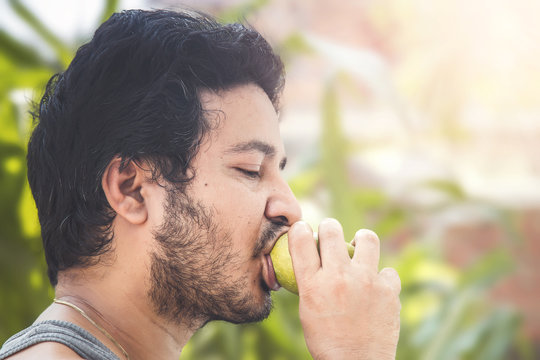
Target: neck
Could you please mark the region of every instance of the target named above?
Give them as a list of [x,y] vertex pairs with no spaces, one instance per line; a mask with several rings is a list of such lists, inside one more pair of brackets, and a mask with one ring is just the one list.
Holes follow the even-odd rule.
[[[167,359],[178,359],[183,347],[197,329],[181,323],[167,321],[156,315],[146,294],[141,292],[140,286],[131,288],[128,283],[115,281],[108,276],[99,278],[96,282],[89,281],[88,276],[84,276],[84,281],[79,285],[75,278],[70,276],[71,281],[67,281],[63,275],[56,288],[56,299],[67,301],[80,308],[94,321],[111,335],[113,339],[121,345],[129,355],[131,360],[152,358]],[[51,313],[41,319],[52,318],[74,322],[88,331],[102,342],[121,359],[125,359],[124,355],[118,347],[99,330],[76,311],[60,304],[53,304]]]

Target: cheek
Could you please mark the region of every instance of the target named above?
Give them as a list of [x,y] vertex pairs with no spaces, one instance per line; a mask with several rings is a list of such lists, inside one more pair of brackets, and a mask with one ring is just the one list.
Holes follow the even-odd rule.
[[221,215],[233,219],[238,219],[238,221],[245,221],[244,225],[252,224],[258,218],[263,218],[266,205],[266,198],[260,189],[251,189],[241,182],[235,179],[231,179],[225,182],[209,181],[205,182],[203,187],[199,193],[206,204],[212,204],[213,208]]
[[266,204],[264,200],[257,196],[249,196],[254,194],[245,191],[244,193],[236,197],[224,197],[224,208],[229,212],[232,217],[232,221],[236,222],[240,228],[245,227],[259,226],[263,222]]
[[233,246],[242,252],[245,252],[251,255],[256,243],[260,236],[265,219],[264,211],[265,209],[265,203],[256,197],[250,196],[249,192],[244,192],[244,194],[237,197],[223,196],[216,207],[216,221],[220,222],[225,229],[229,229],[232,236]]
[[205,206],[213,212],[214,216],[214,220],[222,229],[226,230],[233,235],[234,242],[242,242],[237,239],[243,239],[244,248],[248,241],[255,241],[260,234],[261,227],[264,221],[266,205],[266,196],[261,189],[251,189],[238,179],[230,177],[216,176],[206,176],[200,178],[200,181],[193,189],[192,195],[197,199],[201,200]]

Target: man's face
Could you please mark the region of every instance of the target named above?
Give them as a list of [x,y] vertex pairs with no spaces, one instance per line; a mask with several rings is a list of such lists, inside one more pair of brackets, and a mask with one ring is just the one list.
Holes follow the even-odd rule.
[[258,321],[268,316],[271,306],[270,289],[275,288],[276,284],[268,254],[276,240],[293,223],[301,219],[301,212],[297,202],[281,174],[286,159],[279,131],[277,116],[272,104],[263,90],[254,85],[243,85],[218,94],[207,92],[201,94],[201,102],[215,128],[206,136],[192,165],[196,175],[184,192],[168,189],[163,222],[154,234],[159,247],[152,255],[152,284],[150,295],[157,312],[172,321],[185,321],[187,317],[195,324],[218,319],[234,322]]

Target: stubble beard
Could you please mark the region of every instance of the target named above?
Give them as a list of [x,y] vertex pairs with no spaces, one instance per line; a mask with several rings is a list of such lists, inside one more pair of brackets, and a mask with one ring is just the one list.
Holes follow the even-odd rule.
[[[251,285],[246,275],[233,279],[232,271],[239,268],[242,262],[240,255],[232,251],[231,236],[229,232],[219,227],[212,219],[212,212],[199,202],[193,200],[186,194],[174,189],[169,189],[164,210],[166,214],[162,225],[155,231],[154,235],[158,249],[151,254],[151,284],[148,294],[156,313],[171,322],[186,325],[194,330],[213,320],[223,320],[234,323],[256,322],[265,319],[270,313],[272,306],[270,291],[262,279],[260,285],[263,298],[259,299],[249,290]],[[262,233],[253,250],[253,257],[260,256],[260,252],[275,235],[281,226],[270,225]]]

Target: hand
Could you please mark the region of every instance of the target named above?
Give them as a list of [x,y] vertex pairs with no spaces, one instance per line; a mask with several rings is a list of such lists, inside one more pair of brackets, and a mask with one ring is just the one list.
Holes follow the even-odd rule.
[[354,237],[355,253],[351,260],[348,254],[341,225],[335,219],[325,219],[319,226],[320,257],[314,241],[311,228],[304,222],[295,223],[289,231],[289,249],[299,290],[299,313],[307,346],[314,359],[374,359],[378,360],[395,359],[400,327],[399,313],[401,308],[399,297],[401,286],[399,276],[394,269],[388,268],[378,271],[380,244],[376,234],[368,230],[359,230]]

